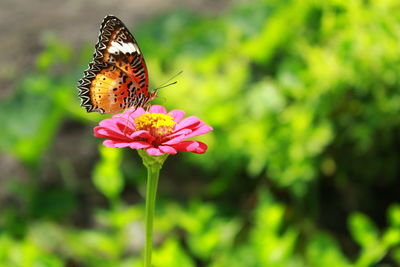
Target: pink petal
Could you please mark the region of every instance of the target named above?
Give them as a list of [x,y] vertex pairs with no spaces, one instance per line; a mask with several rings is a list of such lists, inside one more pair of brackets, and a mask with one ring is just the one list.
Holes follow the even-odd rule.
[[181,121],[185,114],[186,113],[180,110],[173,110],[171,111],[167,114],[171,114],[174,119],[174,121],[178,123],[180,121]]
[[184,151],[196,153],[200,154],[205,153],[207,149],[207,145],[201,142],[195,141],[183,141],[180,143],[172,146],[176,149],[180,151]]
[[130,129],[134,131],[136,127],[131,118],[130,120],[124,118],[120,118],[120,119],[115,121],[115,124],[120,131],[125,132],[128,130],[126,129]]
[[99,125],[100,126],[105,127],[103,128],[108,128],[116,132],[121,132],[121,126],[117,124],[123,124],[124,126],[124,128],[130,128],[125,119],[121,120],[121,118],[117,118],[119,119],[106,119],[100,122]]
[[129,147],[133,149],[140,149],[147,148],[151,145],[149,143],[142,141],[134,141],[129,144]]
[[150,146],[151,145],[147,143],[142,141],[126,142],[121,142],[107,139],[107,140],[104,141],[103,144],[108,147],[119,148],[129,147],[133,149],[139,149],[146,148]]
[[201,120],[194,116],[191,116],[184,119],[176,125],[174,130],[177,131],[184,128],[188,128],[197,126],[199,123],[203,123]]
[[190,138],[196,136],[201,135],[213,130],[213,128],[207,125],[202,125],[202,126],[196,129],[191,133],[187,135],[186,134],[186,138]]
[[112,123],[116,125],[116,124],[120,124],[127,125],[127,126],[132,125],[132,116],[124,115],[125,114],[120,114],[118,115],[114,115],[111,119],[107,119],[113,122]]
[[177,136],[185,135],[185,136],[193,132],[192,131],[191,129],[182,129],[176,132],[174,132],[167,136],[169,138],[175,138]]
[[131,123],[132,127],[128,126],[128,122],[126,121],[122,123],[117,123],[116,125],[119,130],[119,132],[125,136],[129,136],[130,135],[137,130],[135,128]]
[[111,129],[100,126],[96,126],[94,129],[94,136],[102,138],[106,138],[122,140],[129,140],[129,138],[121,133],[122,132],[117,132]]
[[136,118],[137,117],[145,113],[146,111],[145,112],[144,108],[140,107],[132,110],[134,111],[132,112],[130,114],[128,109],[127,113],[128,111],[128,116]]
[[149,155],[154,156],[161,155],[163,154],[158,148],[150,147],[151,148],[147,148],[146,151]]
[[123,118],[124,120],[128,119],[129,120],[133,118],[135,118],[145,113],[145,111],[142,107],[138,107],[140,108],[134,109],[134,108],[126,110],[126,111],[121,114],[114,115],[112,118],[114,119]]
[[163,106],[159,105],[152,105],[149,110],[150,113],[161,113],[166,114],[167,112],[165,108]]
[[104,141],[103,140],[103,145],[108,146],[106,147],[118,148],[129,147],[130,145],[130,143],[124,142],[120,142],[113,140],[108,139]]
[[182,129],[181,129],[177,131],[175,131],[168,136],[185,135],[192,133],[193,131],[193,130],[186,128]]
[[99,126],[108,127],[115,127],[115,120],[111,119],[105,119],[101,121],[100,120]]
[[148,131],[144,130],[139,130],[134,132],[128,137],[131,139],[137,138],[138,137],[148,139],[154,139],[154,137],[150,135],[150,133]]
[[161,152],[171,154],[176,154],[177,152],[177,150],[170,146],[161,146],[157,147],[159,148]]
[[182,135],[175,136],[175,137],[167,141],[162,143],[164,145],[172,145],[177,144],[187,138],[186,135],[182,134]]

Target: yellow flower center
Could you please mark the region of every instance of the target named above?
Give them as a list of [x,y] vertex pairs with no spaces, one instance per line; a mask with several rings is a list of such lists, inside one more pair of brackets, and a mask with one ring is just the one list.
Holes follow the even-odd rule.
[[135,125],[137,130],[145,130],[149,132],[152,136],[157,137],[163,137],[169,134],[173,131],[173,128],[176,123],[170,115],[159,113],[144,113],[134,119]]

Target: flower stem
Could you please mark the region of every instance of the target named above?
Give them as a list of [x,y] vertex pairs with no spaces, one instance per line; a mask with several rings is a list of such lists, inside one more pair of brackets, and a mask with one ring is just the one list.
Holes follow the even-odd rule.
[[161,168],[164,162],[168,155],[156,156],[151,156],[147,154],[144,150],[138,150],[139,155],[142,157],[143,162],[146,167],[148,172],[148,176],[146,194],[146,213],[145,217],[146,225],[146,236],[144,266],[147,267],[151,267],[152,249],[153,223],[154,214],[156,197],[157,189],[159,174]]
[[153,168],[148,168],[148,177],[146,195],[146,234],[145,257],[145,267],[151,267],[152,245],[153,220],[154,214],[157,187],[159,175],[159,169]]

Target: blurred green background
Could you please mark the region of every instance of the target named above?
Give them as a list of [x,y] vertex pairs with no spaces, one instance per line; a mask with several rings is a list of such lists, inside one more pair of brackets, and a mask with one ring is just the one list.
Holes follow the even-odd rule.
[[[313,266],[400,266],[400,2],[396,0],[317,0],[205,1],[185,5],[177,1],[153,1],[148,5],[119,0],[111,3],[70,1],[71,6],[63,10],[46,11],[46,0],[35,7],[20,6],[26,13],[10,13],[8,22],[3,16],[1,28],[4,44],[9,45],[8,50],[3,49],[1,72],[0,135],[0,266],[48,267],[69,266],[141,266],[144,240],[144,202],[146,173],[135,150],[102,148],[100,139],[93,137],[93,127],[106,116],[86,113],[79,105],[76,85],[91,58],[98,28],[104,15],[111,13],[121,18],[135,35],[147,60],[152,89],[182,70],[177,84],[161,90],[156,103],[197,116],[213,127],[214,131],[200,138],[210,148],[204,156],[184,153],[169,157],[161,173],[156,212],[154,266],[167,267],[205,266],[214,267]],[[11,33],[13,23],[23,22],[34,25],[40,15],[53,21],[33,31],[29,28]],[[19,49],[6,35],[13,36],[29,49]],[[12,2],[1,3],[4,17]],[[57,32],[64,25],[70,25],[71,32]],[[65,12],[71,20],[62,19]]]

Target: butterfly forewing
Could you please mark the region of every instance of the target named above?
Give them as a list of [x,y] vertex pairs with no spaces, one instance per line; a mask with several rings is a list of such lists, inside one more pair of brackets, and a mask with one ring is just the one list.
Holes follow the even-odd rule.
[[81,106],[85,107],[88,112],[113,113],[132,107],[140,107],[145,105],[152,98],[148,91],[148,75],[146,65],[143,56],[135,39],[123,23],[119,19],[114,16],[107,16],[103,21],[101,25],[100,32],[93,57],[93,61],[89,64],[89,68],[84,72],[84,76],[79,82],[78,87],[80,91],[81,102]]

